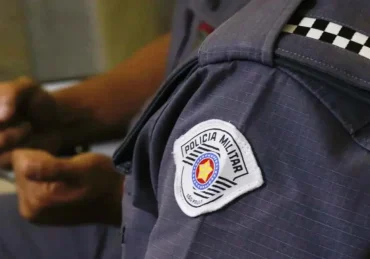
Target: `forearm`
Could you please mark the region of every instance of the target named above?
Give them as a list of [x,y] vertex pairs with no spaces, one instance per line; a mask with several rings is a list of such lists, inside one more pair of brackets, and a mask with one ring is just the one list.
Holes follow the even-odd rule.
[[118,137],[121,137],[130,119],[137,113],[144,103],[158,88],[164,78],[167,57],[169,46],[170,35],[168,34],[156,40],[139,51],[108,73],[87,80],[73,87],[61,90],[53,93],[60,109],[61,124],[58,130],[61,132],[63,147],[72,146],[78,144]]

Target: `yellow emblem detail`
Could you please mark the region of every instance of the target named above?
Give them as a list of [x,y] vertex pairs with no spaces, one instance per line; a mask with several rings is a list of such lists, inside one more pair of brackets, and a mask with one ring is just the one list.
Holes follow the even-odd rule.
[[212,166],[211,165],[209,159],[206,163],[199,165],[199,170],[198,179],[202,179],[205,183],[207,180],[209,175],[213,170]]

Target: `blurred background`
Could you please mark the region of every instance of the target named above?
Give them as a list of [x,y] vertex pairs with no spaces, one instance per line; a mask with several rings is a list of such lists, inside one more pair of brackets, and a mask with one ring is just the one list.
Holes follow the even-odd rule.
[[[28,75],[39,81],[47,89],[52,90],[73,84],[84,78],[106,71],[158,36],[168,31],[172,14],[173,0],[41,0],[0,0],[0,81],[9,80],[22,75]],[[111,155],[118,143],[102,143],[104,144],[89,147],[90,150]],[[10,185],[0,182],[0,192],[14,188]],[[12,175],[7,173],[7,177]]]
[[125,58],[137,49],[157,36],[167,31],[170,23],[172,6],[172,0],[70,0],[0,0],[0,34],[2,39],[0,43],[0,80],[10,79],[20,75],[31,75],[42,81],[51,81],[80,78],[98,73],[110,68]]

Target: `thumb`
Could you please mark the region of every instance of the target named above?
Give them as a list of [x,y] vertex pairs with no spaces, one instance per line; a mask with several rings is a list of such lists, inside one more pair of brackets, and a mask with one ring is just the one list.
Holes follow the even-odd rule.
[[12,162],[14,171],[17,176],[21,176],[34,181],[55,181],[66,180],[66,178],[70,178],[71,176],[65,174],[63,169],[65,161],[62,159],[57,158],[44,151],[39,150],[25,149],[18,149],[12,152]]
[[21,77],[13,81],[1,82],[0,85],[0,123],[7,122],[13,118],[16,113],[17,105],[22,102],[22,98],[37,89],[36,84],[33,80],[27,77]]

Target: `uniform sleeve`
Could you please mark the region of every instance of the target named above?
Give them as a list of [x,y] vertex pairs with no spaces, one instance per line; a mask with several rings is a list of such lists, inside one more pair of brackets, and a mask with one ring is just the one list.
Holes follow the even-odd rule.
[[358,174],[365,178],[369,171],[365,159],[367,152],[354,142],[332,111],[322,101],[316,93],[324,90],[326,86],[299,76],[295,77],[278,68],[273,68],[246,61],[236,61],[227,63],[208,65],[201,68],[185,81],[152,122],[151,127],[141,134],[147,138],[145,146],[136,145],[137,154],[148,157],[147,174],[150,174],[157,209],[156,221],[151,230],[147,251],[153,258],[221,258],[338,258],[349,255],[363,256],[369,246],[370,234],[367,216],[370,212],[369,201],[369,192],[363,189],[356,178],[352,176],[355,160]]

